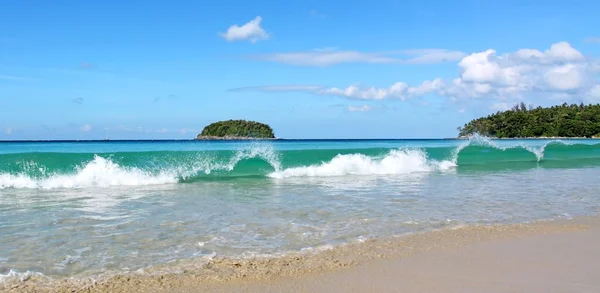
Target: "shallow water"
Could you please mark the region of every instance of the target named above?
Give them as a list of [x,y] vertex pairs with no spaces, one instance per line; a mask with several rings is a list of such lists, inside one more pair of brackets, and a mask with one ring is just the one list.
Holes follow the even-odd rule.
[[477,136],[474,140],[341,141],[201,142],[0,143],[0,279],[18,278],[27,272],[38,272],[50,277],[85,276],[108,272],[130,272],[180,259],[197,258],[199,262],[215,256],[246,257],[261,255],[278,255],[291,251],[311,250],[361,239],[383,237],[467,224],[513,223],[544,219],[556,219],[598,213],[600,205],[600,145],[593,140],[545,141],[491,141]]

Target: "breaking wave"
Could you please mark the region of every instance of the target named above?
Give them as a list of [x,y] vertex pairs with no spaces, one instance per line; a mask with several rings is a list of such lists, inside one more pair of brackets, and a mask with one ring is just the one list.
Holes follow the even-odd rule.
[[268,176],[272,178],[280,178],[310,176],[310,177],[319,176],[367,175],[381,175],[404,174],[418,172],[429,172],[437,170],[445,170],[456,166],[454,162],[448,161],[440,161],[430,160],[424,151],[416,149],[406,149],[402,150],[392,150],[383,157],[375,158],[360,154],[337,155],[330,161],[315,165],[289,168],[271,173]]
[[362,175],[396,175],[420,172],[438,172],[456,168],[468,169],[473,168],[494,170],[497,166],[519,167],[549,167],[585,163],[600,164],[600,144],[575,144],[563,141],[551,141],[538,145],[530,145],[520,142],[510,145],[503,145],[497,141],[480,136],[475,136],[455,146],[388,149],[384,148],[356,149],[337,149],[275,150],[274,144],[264,143],[249,144],[236,151],[177,151],[85,154],[77,153],[34,153],[0,154],[0,189],[12,188],[19,189],[43,189],[154,185],[184,183],[206,180],[218,180],[242,177],[251,177],[279,179],[295,177]]

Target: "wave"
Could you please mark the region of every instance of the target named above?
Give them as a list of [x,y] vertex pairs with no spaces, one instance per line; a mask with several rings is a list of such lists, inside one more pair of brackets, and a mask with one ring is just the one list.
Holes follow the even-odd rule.
[[[202,157],[179,164],[170,164],[166,159],[164,167],[159,163],[157,168],[152,168],[153,163],[143,167],[123,167],[109,158],[94,155],[92,160],[75,168],[74,172],[67,174],[48,173],[48,168],[33,162],[24,163],[25,170],[17,174],[0,173],[0,189],[8,188],[25,189],[43,189],[100,187],[123,186],[138,186],[168,184],[177,183],[192,179],[201,174],[207,175],[220,171],[231,172],[241,161],[257,157],[266,162],[275,170],[279,170],[280,164],[276,153],[270,145],[259,145],[238,151],[226,162],[219,162],[209,157]],[[31,176],[35,172],[39,176]]]
[[0,189],[5,188],[36,188],[43,189],[66,188],[79,188],[97,186],[101,187],[118,186],[132,186],[174,183],[178,182],[178,178],[169,172],[154,174],[148,172],[137,168],[125,168],[105,158],[95,156],[93,160],[77,170],[74,174],[52,175],[46,178],[39,179],[33,178],[25,174],[0,174]]
[[330,161],[315,165],[289,168],[271,173],[267,176],[274,178],[329,176],[356,175],[381,175],[404,174],[418,172],[430,172],[436,170],[445,170],[457,166],[452,161],[437,161],[428,159],[427,155],[423,150],[407,149],[403,150],[392,150],[386,155],[380,158],[374,158],[361,154],[337,155]]
[[442,171],[453,169],[465,170],[474,169],[494,170],[499,167],[516,168],[578,166],[582,164],[600,164],[600,144],[578,144],[557,140],[535,145],[524,142],[495,141],[481,136],[475,136],[455,146],[440,146],[400,148],[334,149],[275,150],[273,143],[251,143],[236,151],[213,151],[193,152],[175,151],[90,154],[80,153],[38,153],[0,154],[0,189],[10,188],[19,189],[45,189],[159,185],[248,177],[280,179],[294,177],[338,176],[353,175],[394,175]]
[[461,144],[456,150],[453,155],[453,160],[455,163],[458,159],[458,156],[462,150],[468,147],[473,147],[477,146],[484,147],[489,147],[489,148],[501,151],[505,151],[513,149],[521,149],[529,152],[535,156],[538,162],[544,158],[545,151],[548,146],[555,145],[572,145],[571,143],[566,141],[560,140],[552,140],[545,142],[540,146],[532,146],[528,145],[523,142],[518,142],[514,144],[506,146],[503,146],[497,143],[489,137],[482,136],[477,133],[469,138],[466,143]]

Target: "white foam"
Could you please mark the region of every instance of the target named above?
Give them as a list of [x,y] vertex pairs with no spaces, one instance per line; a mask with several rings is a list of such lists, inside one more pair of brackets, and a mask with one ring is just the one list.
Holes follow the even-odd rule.
[[267,176],[273,178],[306,177],[342,176],[345,175],[382,175],[405,174],[419,172],[430,172],[436,170],[443,170],[456,166],[453,162],[448,161],[438,162],[433,160],[429,160],[425,152],[418,149],[402,149],[400,150],[393,150],[383,157],[377,158],[370,157],[362,154],[352,154],[338,155],[328,162],[324,162],[318,165],[289,168],[279,171],[273,172]]
[[40,273],[31,271],[21,272],[14,270],[10,269],[8,273],[4,274],[0,274],[0,285],[6,285],[12,283],[19,282],[23,282],[28,280],[34,277],[47,278],[49,278]]
[[24,174],[13,175],[11,174],[0,174],[0,189],[9,188],[28,188],[32,189],[36,188],[43,189],[68,188],[98,187],[121,186],[130,186],[151,185],[173,183],[179,182],[176,172],[160,172],[155,174],[136,168],[124,168],[108,159],[97,156],[95,156],[93,160],[79,168],[72,174],[51,175],[45,178],[32,178]]

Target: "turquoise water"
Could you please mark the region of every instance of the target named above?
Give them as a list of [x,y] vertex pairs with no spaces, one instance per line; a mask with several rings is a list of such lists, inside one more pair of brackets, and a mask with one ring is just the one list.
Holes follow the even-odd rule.
[[403,140],[224,142],[168,141],[140,142],[0,142],[0,280],[9,281],[33,274],[57,278],[138,271],[182,259],[195,259],[199,265],[215,256],[238,258],[260,255],[281,255],[288,252],[311,251],[362,239],[384,237],[460,225],[523,222],[541,219],[556,219],[597,213],[600,204],[600,141],[594,140],[496,140],[477,137],[471,140]]

